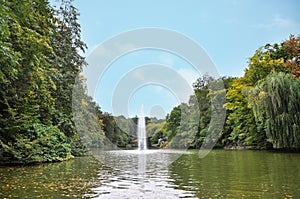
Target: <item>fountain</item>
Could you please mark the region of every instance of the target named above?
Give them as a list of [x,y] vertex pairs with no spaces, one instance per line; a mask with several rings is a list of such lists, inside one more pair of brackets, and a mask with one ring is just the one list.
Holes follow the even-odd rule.
[[138,142],[138,150],[147,150],[147,144],[146,127],[145,122],[144,111],[143,104],[141,107],[140,116],[138,120],[137,132]]

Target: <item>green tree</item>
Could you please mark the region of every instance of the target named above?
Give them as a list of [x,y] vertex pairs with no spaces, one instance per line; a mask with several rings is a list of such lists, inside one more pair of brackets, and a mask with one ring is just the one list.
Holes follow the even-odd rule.
[[[77,104],[81,105],[81,101],[85,101],[88,105],[85,112],[91,114],[96,118],[95,112],[97,109],[91,98],[87,96],[85,87],[80,86],[84,84],[84,78],[80,78],[79,74],[86,65],[84,58],[78,53],[81,51],[85,52],[86,44],[81,39],[81,33],[80,24],[77,22],[79,14],[77,9],[72,4],[72,0],[65,0],[60,3],[59,9],[53,11],[54,16],[53,21],[55,25],[55,34],[51,34],[51,45],[53,49],[53,53],[50,55],[51,59],[51,65],[55,68],[56,72],[51,76],[56,85],[56,90],[53,91],[53,95],[56,99],[55,108],[56,110],[53,118],[53,122],[59,129],[65,133],[72,148],[72,154],[78,154],[82,153],[82,146],[80,143],[80,138],[77,133],[74,122],[72,119],[73,115],[72,105],[78,100]],[[74,85],[76,77],[77,86]],[[74,93],[76,94],[73,95],[74,89],[78,89]],[[102,134],[100,130],[98,137]],[[77,99],[73,99],[71,98],[82,97]],[[78,96],[74,95],[78,94]]]
[[[1,58],[1,85],[2,88],[0,100],[1,114],[1,122],[0,137],[1,141],[0,158],[4,160],[3,162],[24,162],[47,161],[54,161],[71,158],[70,147],[65,138],[65,135],[52,124],[52,119],[55,113],[55,105],[56,99],[51,92],[56,90],[56,85],[52,77],[56,70],[52,67],[49,55],[53,53],[53,49],[51,45],[51,36],[55,31],[53,21],[53,11],[45,0],[36,0],[19,1],[13,0],[1,2],[0,8],[6,13],[0,16],[3,23],[4,32],[1,37],[1,48],[9,50]],[[44,143],[48,139],[47,144]]]
[[281,72],[279,73],[273,72],[267,76],[265,80],[253,90],[252,95],[254,105],[254,111],[258,120],[263,120],[264,127],[269,141],[273,144],[273,148],[280,149],[284,148],[289,149],[300,149],[300,101],[299,103],[300,93],[299,89],[300,87],[300,83],[299,78],[293,78],[292,74],[288,74]]
[[228,115],[225,128],[227,135],[222,135],[226,139],[222,141],[226,145],[241,146],[250,145],[250,146],[254,144],[256,136],[253,137],[251,133],[257,132],[255,119],[252,110],[252,108],[248,106],[248,98],[247,91],[252,88],[243,77],[234,80],[232,86],[228,91],[226,95],[226,102],[225,106],[228,112]]
[[181,114],[181,107],[179,106],[175,106],[177,107],[174,107],[170,114],[167,115],[166,120],[167,121],[166,128],[169,138],[170,139],[171,139],[175,136],[178,131],[179,126],[180,128]]
[[258,84],[266,78],[271,71],[285,71],[284,62],[284,58],[279,56],[284,54],[278,45],[271,46],[267,45],[264,47],[259,48],[253,56],[249,60],[249,67],[245,71],[244,77],[235,80],[226,95],[226,102],[225,106],[228,112],[228,116],[226,122],[226,135],[222,137],[226,137],[223,141],[225,145],[237,145],[258,148],[267,148],[266,136],[261,122],[256,120],[252,108],[252,106],[248,98],[249,92]]
[[191,96],[189,100],[190,109],[192,109],[194,119],[199,121],[197,124],[197,128],[195,132],[195,138],[190,147],[199,148],[205,140],[206,135],[208,131],[208,127],[210,122],[211,116],[211,100],[209,96],[209,84],[211,84],[214,80],[213,78],[207,75],[198,78],[194,84],[193,83],[194,91],[194,95]]

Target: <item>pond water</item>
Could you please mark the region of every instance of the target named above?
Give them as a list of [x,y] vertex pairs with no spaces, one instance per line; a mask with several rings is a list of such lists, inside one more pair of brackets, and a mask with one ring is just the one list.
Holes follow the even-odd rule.
[[156,150],[141,154],[135,151],[115,151],[94,153],[95,156],[79,157],[69,161],[58,163],[43,164],[28,166],[0,167],[0,198],[118,198],[241,198],[300,198],[300,153],[283,153],[263,151],[245,151],[213,150],[206,157],[199,159],[198,150],[192,150],[187,152],[161,151]]

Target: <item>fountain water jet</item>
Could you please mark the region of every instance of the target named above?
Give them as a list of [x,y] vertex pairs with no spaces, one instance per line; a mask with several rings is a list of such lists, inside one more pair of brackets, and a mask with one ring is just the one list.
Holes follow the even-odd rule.
[[147,144],[146,127],[144,114],[144,110],[143,105],[141,107],[140,116],[138,120],[137,132],[138,140],[138,150],[147,150]]

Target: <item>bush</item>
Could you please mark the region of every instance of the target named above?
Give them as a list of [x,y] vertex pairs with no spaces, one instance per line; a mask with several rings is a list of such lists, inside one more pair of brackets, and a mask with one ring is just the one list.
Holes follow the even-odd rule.
[[67,143],[67,139],[65,135],[58,128],[54,126],[47,126],[43,124],[37,123],[33,123],[30,128],[17,136],[13,142],[4,143],[1,141],[0,155],[1,163],[4,164],[29,163],[42,162],[46,162],[61,161],[66,160],[72,158],[70,144]]

